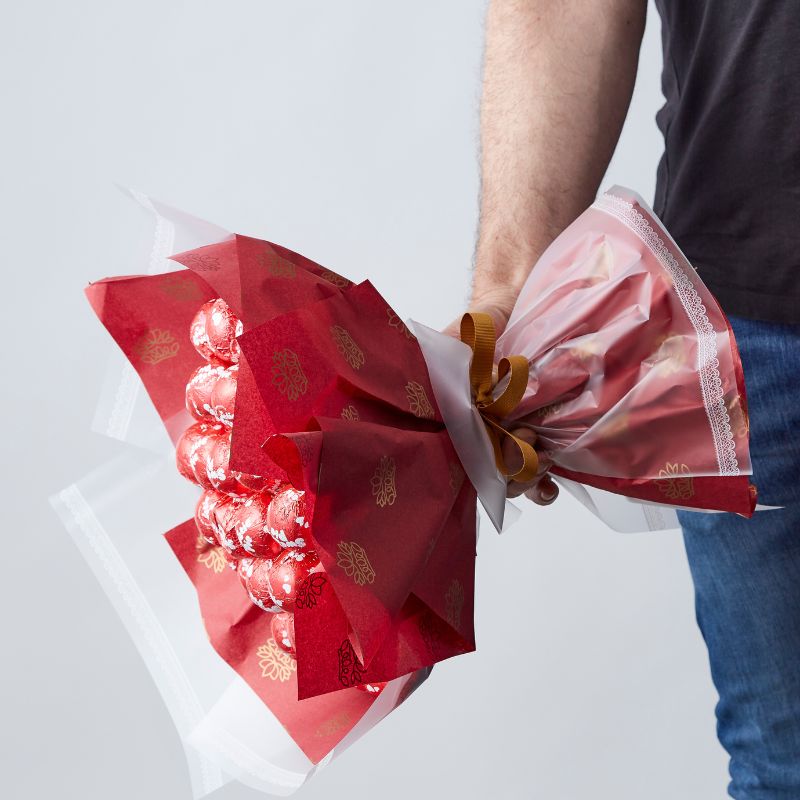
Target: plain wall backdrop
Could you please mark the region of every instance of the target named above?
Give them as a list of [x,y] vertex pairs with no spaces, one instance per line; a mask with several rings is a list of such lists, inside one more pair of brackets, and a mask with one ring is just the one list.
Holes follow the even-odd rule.
[[[120,445],[88,431],[111,343],[83,299],[82,288],[91,279],[133,270],[121,232],[136,209],[111,184],[115,180],[238,231],[281,243],[357,280],[369,276],[402,315],[442,327],[465,307],[478,209],[478,111],[484,0],[369,2],[110,0],[51,2],[5,4],[2,31],[2,188],[5,372],[3,398],[2,760],[4,798],[189,799],[190,791],[181,745],[150,678],[105,596],[45,499],[117,452]],[[549,800],[704,800],[725,795],[726,759],[715,738],[714,692],[694,615],[692,589],[679,532],[627,535],[612,533],[567,495],[546,510],[529,506],[521,522],[501,538],[484,525],[477,564],[477,652],[442,664],[414,698],[318,776],[298,795],[304,800],[348,798],[545,798]],[[604,184],[622,183],[652,199],[661,141],[653,117],[660,104],[660,22],[651,6],[632,109]],[[234,784],[219,791],[221,800],[253,800],[257,793]]]

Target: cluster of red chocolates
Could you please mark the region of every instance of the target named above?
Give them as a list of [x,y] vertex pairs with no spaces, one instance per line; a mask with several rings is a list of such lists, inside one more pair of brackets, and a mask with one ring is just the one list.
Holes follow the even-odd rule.
[[304,515],[304,493],[284,482],[270,481],[230,469],[230,445],[236,392],[239,352],[236,336],[242,333],[242,324],[222,299],[215,299],[203,304],[190,325],[191,342],[207,362],[193,373],[186,386],[186,407],[197,421],[184,432],[176,447],[177,467],[181,474],[204,490],[196,506],[195,521],[200,534],[211,545],[221,547],[229,566],[236,571],[252,602],[262,610],[273,613],[272,630],[275,641],[285,652],[295,656],[293,612],[299,587],[310,573],[323,570],[317,555],[311,548],[309,525]]

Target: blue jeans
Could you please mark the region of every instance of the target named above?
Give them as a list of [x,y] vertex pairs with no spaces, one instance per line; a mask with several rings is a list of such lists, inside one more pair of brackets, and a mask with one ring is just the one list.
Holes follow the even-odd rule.
[[739,800],[800,800],[800,325],[777,324],[733,317],[731,323],[741,352],[749,404],[753,482],[758,487],[760,503],[785,506],[780,510],[757,512],[750,521],[731,514],[678,512],[696,594],[696,617],[709,651],[711,674],[720,698],[716,708],[718,738],[730,757],[730,796]]

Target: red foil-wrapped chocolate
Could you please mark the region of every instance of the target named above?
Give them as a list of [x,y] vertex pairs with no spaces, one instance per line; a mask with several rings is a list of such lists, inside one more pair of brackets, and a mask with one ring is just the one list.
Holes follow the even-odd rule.
[[205,434],[198,437],[189,457],[189,463],[193,471],[195,482],[203,488],[207,490],[219,488],[212,481],[211,474],[214,470],[214,460],[212,455],[217,444],[220,440],[221,426],[208,426]]
[[219,504],[224,501],[225,496],[215,490],[204,491],[197,503],[195,511],[195,522],[200,533],[208,543],[216,545],[218,541],[216,529],[216,523],[213,515],[214,511]]
[[246,589],[246,583],[252,573],[255,563],[255,559],[247,557],[246,558],[242,558],[237,561],[237,574],[242,584]]
[[284,610],[273,598],[270,588],[270,573],[273,566],[272,559],[252,559],[251,564],[247,570],[244,584],[251,601],[262,610],[274,613],[279,613]]
[[207,304],[204,304],[195,315],[190,324],[190,341],[200,355],[209,362],[215,359],[215,355],[210,343],[207,331]]
[[237,513],[238,507],[243,501],[239,498],[226,496],[215,508],[213,513],[217,538],[219,544],[225,551],[230,558],[238,560],[250,556],[242,546],[236,532]]
[[195,316],[190,327],[190,337],[193,345],[205,359],[212,362],[216,360],[225,364],[237,363],[239,356],[239,346],[235,338],[243,332],[242,324],[222,299],[213,299],[204,304]]
[[221,376],[225,374],[226,368],[218,365],[206,364],[196,369],[186,385],[186,408],[196,419],[212,423],[223,422],[215,416],[212,395],[213,391]]
[[211,392],[209,413],[215,420],[228,427],[232,427],[233,423],[238,370],[238,366],[234,364],[221,370]]
[[286,612],[281,612],[273,616],[271,620],[271,631],[274,639],[278,646],[285,652],[293,656],[296,654],[295,644],[294,615]]
[[300,586],[310,573],[319,563],[319,559],[314,551],[301,551],[289,550],[276,560],[269,571],[267,585],[269,596],[273,603],[285,611],[293,611],[297,596],[297,592]]
[[233,515],[236,532],[240,543],[246,552],[254,557],[273,559],[280,555],[283,549],[275,540],[266,529],[266,516],[270,497],[261,495],[251,495],[244,498],[241,503],[237,503]]
[[241,322],[222,299],[217,299],[207,304],[208,308],[206,315],[206,328],[210,345],[216,357],[227,363],[234,363],[238,361],[240,352],[236,337],[242,333],[243,327]]
[[271,535],[283,548],[302,549],[307,546],[309,525],[305,517],[305,503],[304,492],[288,487],[277,493],[270,504],[267,515],[267,526]]
[[206,474],[213,488],[228,494],[242,494],[242,488],[237,479],[236,475],[230,468],[230,435],[221,434],[216,437],[214,444],[208,452],[206,463]]
[[[199,453],[201,446],[207,446],[209,439],[222,429],[222,426],[205,423],[196,423],[188,428],[183,434],[176,445],[176,462],[178,470],[185,478],[208,489],[214,488],[210,483],[205,475],[205,463],[202,464],[203,469],[198,473],[196,466],[204,455]],[[197,475],[203,474],[203,482]]]
[[230,566],[234,568],[253,602],[264,610],[282,613],[281,639],[290,653],[293,649],[293,620],[291,614],[299,585],[319,563],[316,553],[304,550],[308,545],[308,523],[305,518],[305,493],[262,477],[240,473],[230,469],[230,435],[227,431],[233,424],[238,372],[238,345],[234,339],[241,331],[241,324],[222,300],[212,300],[203,305],[192,321],[190,335],[195,348],[210,362],[194,371],[186,385],[186,405],[191,414],[201,421],[190,427],[179,442],[177,460],[182,474],[206,489],[197,504],[195,519],[198,530],[209,543],[220,545]]

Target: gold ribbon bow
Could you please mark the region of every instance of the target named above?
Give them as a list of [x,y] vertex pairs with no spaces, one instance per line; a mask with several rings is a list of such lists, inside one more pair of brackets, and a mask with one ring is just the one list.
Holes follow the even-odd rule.
[[[534,478],[538,469],[538,455],[531,444],[513,435],[500,424],[517,406],[522,398],[528,381],[529,363],[524,356],[514,355],[502,358],[498,365],[498,382],[509,374],[508,384],[497,398],[493,398],[493,370],[496,335],[492,318],[486,313],[465,313],[461,320],[460,337],[473,351],[470,369],[470,381],[474,403],[482,418],[492,444],[498,470],[511,481],[528,482]],[[522,466],[514,472],[506,465],[501,446],[501,437],[508,437],[514,442],[522,458]]]

